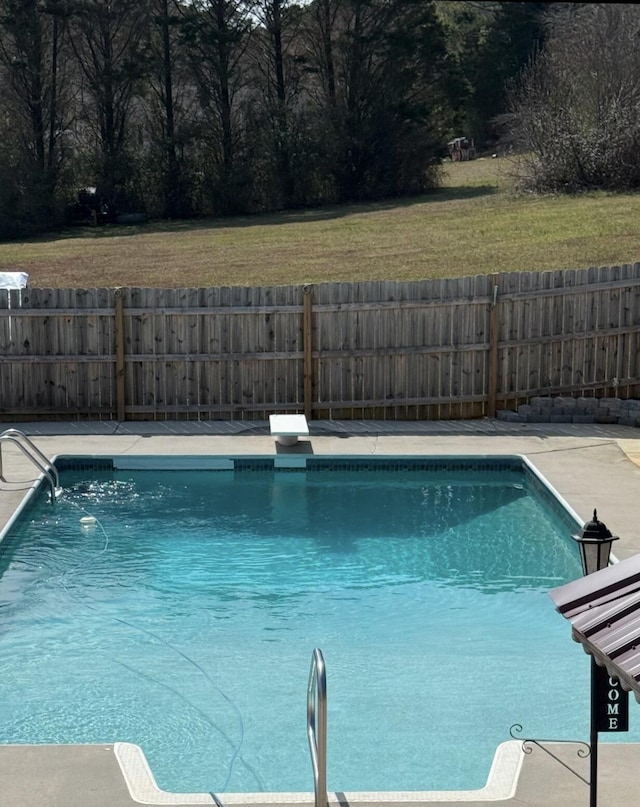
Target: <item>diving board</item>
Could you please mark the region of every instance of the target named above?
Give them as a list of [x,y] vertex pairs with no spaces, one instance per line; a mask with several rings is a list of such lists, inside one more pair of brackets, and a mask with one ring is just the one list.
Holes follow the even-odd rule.
[[273,414],[269,416],[270,430],[271,435],[282,445],[288,446],[295,445],[300,437],[305,436],[309,436],[309,430],[306,416],[301,414]]

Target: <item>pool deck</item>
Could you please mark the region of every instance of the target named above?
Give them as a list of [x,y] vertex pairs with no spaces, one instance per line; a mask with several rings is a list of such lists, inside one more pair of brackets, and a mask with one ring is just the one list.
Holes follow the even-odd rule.
[[[280,446],[269,434],[268,422],[0,423],[0,431],[13,427],[20,429],[48,456],[69,455],[97,456],[198,455],[249,455],[382,456],[525,455],[584,522],[590,520],[594,508],[613,533],[621,537],[613,547],[619,560],[640,552],[640,526],[636,496],[640,496],[640,430],[623,426],[563,424],[512,424],[491,420],[428,422],[310,421],[310,436],[294,446]],[[132,797],[112,745],[84,746],[0,746],[0,807],[129,807],[136,804],[216,804],[209,793],[189,799],[153,790]],[[485,793],[483,798],[441,793],[419,802],[409,796],[393,804],[487,806],[487,794],[504,805],[540,807],[587,807],[590,789],[576,774],[588,779],[588,761],[577,756],[578,745],[544,745],[559,755],[574,772],[570,771],[537,746],[528,746],[514,791],[506,794]],[[640,744],[606,743],[602,734],[600,744],[598,806],[640,805],[640,779],[635,772],[640,760]],[[12,443],[2,443],[3,479],[0,483],[0,531],[4,528],[32,485],[35,470]],[[369,807],[385,802],[384,794],[366,801],[332,793],[329,802]],[[265,796],[246,800],[221,796],[222,806],[276,804]],[[311,768],[309,764],[310,791],[304,799],[287,803],[313,806]],[[631,721],[639,707],[630,699]]]

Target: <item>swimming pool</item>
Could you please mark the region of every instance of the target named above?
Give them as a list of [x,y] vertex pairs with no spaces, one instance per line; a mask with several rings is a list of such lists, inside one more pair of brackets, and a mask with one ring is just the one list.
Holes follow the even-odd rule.
[[[588,733],[588,664],[571,643],[546,591],[581,574],[578,556],[569,536],[576,526],[521,458],[482,460],[305,459],[298,467],[278,467],[274,460],[218,458],[196,472],[135,470],[113,467],[113,461],[59,461],[65,493],[53,510],[42,497],[28,508],[2,544],[0,604],[4,618],[0,646],[0,678],[4,703],[0,731],[1,742],[133,742],[142,746],[160,786],[171,791],[214,792],[310,791],[312,787],[305,718],[306,683],[312,647],[321,647],[327,664],[329,725],[328,785],[331,790],[446,790],[482,787],[497,745],[508,738],[511,724],[521,722],[530,736],[579,739]],[[82,526],[81,517],[97,518],[95,525]]]

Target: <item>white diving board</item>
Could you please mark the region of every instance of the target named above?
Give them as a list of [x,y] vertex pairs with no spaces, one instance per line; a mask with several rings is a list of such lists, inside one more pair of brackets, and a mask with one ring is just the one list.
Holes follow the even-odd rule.
[[271,435],[282,445],[288,446],[295,445],[301,436],[309,436],[309,430],[307,420],[305,415],[297,414],[272,414],[269,417]]

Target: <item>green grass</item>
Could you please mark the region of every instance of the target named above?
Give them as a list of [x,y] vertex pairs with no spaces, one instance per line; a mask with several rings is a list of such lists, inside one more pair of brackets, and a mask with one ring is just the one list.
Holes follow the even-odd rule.
[[49,236],[25,241],[0,244],[0,269],[28,271],[31,287],[151,286],[156,287],[188,287],[234,285],[270,285],[371,280],[409,280],[502,272],[578,268],[640,261],[640,195],[595,193],[569,197],[516,196],[511,189],[509,161],[489,158],[465,163],[449,163],[444,167],[442,188],[435,193],[409,200],[226,220],[149,224],[141,226],[69,229]]

